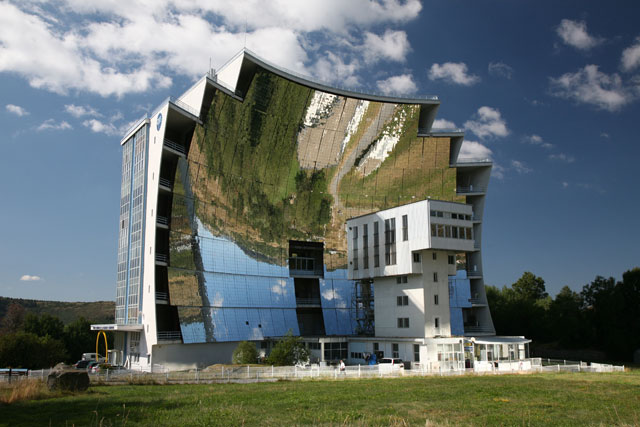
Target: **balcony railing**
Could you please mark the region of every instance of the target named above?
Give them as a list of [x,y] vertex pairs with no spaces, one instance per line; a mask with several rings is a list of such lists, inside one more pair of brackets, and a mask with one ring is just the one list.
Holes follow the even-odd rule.
[[473,304],[480,305],[485,304],[487,303],[480,298],[470,298],[469,301],[473,306]]
[[157,300],[167,301],[169,300],[169,296],[167,292],[155,292],[156,301]]
[[181,332],[179,331],[158,331],[157,333],[157,337],[159,341],[168,341],[181,340]]
[[318,296],[317,298],[296,298],[296,305],[299,306],[320,306],[321,304],[321,300]]
[[170,179],[160,177],[159,179],[159,183],[160,185],[169,189],[172,189],[172,183]]
[[418,133],[419,135],[430,134],[437,134],[458,133],[464,133],[464,129],[458,128],[435,128],[431,127],[433,128],[418,128]]
[[467,269],[467,277],[482,277],[482,272],[479,270],[473,270]]
[[480,193],[485,192],[485,188],[484,187],[476,186],[470,185],[472,186],[464,187],[457,187],[456,191],[458,194],[475,193]]
[[290,273],[294,273],[298,275],[322,275],[322,271],[321,267],[316,266],[316,259],[308,257],[290,257],[289,260],[289,267]]
[[165,254],[156,254],[155,257],[156,262],[167,263],[168,261],[168,256]]
[[186,149],[183,145],[179,144],[168,139],[164,139],[164,143],[165,147],[169,148],[184,155],[186,155],[187,154]]
[[466,325],[465,324],[464,329],[465,334],[482,333],[494,333],[493,329],[487,326],[477,325]]
[[182,101],[174,97],[170,96],[168,100],[173,104],[177,106],[188,113],[196,117],[200,116],[199,115],[198,111],[194,108]]

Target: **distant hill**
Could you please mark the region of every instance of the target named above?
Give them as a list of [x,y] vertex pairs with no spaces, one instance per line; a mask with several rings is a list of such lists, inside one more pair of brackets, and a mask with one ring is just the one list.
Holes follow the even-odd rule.
[[3,297],[0,297],[0,319],[4,318],[9,306],[13,303],[17,303],[25,308],[25,313],[33,313],[39,315],[46,313],[57,317],[66,324],[70,323],[80,317],[83,317],[93,323],[114,323],[115,302],[111,301],[80,302],[45,301]]

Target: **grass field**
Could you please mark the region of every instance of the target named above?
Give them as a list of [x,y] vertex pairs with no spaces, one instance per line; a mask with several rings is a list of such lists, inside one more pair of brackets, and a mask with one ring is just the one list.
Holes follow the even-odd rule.
[[306,381],[242,384],[98,386],[85,393],[4,404],[0,404],[0,425],[242,425],[341,424],[374,425],[640,425],[640,373],[607,374],[548,374],[380,379],[329,381]]

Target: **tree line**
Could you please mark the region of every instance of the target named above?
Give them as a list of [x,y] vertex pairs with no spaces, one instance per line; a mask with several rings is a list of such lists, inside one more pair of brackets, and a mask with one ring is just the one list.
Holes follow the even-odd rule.
[[21,368],[34,369],[49,368],[60,362],[73,363],[80,359],[83,353],[95,351],[97,332],[90,330],[91,321],[81,317],[72,322],[65,325],[58,317],[48,314],[37,315],[32,313],[25,313],[25,309],[20,304],[12,303],[0,324],[0,368]]
[[624,272],[621,281],[616,281],[613,277],[605,278],[599,275],[591,282],[585,285],[579,293],[566,286],[552,299],[546,291],[544,280],[527,271],[510,287],[499,288],[490,286],[486,288],[487,297],[497,335],[523,335],[533,340],[534,344],[548,343],[559,349],[580,349],[597,350],[605,353],[610,360],[629,361],[633,359],[633,352],[640,348],[640,267]]

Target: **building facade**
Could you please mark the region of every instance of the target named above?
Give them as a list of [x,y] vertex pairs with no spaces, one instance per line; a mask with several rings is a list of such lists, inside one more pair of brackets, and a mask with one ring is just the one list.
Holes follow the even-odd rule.
[[[464,136],[461,131],[435,131],[431,129],[439,104],[437,97],[398,98],[357,93],[330,87],[270,64],[244,49],[217,72],[211,71],[178,99],[170,98],[132,127],[122,139],[123,154],[116,296],[116,322],[112,325],[94,325],[94,329],[113,330],[120,362],[132,368],[150,370],[156,365],[175,369],[229,361],[237,342],[250,339],[267,352],[271,341],[289,332],[304,337],[317,359],[330,360],[348,354],[350,338],[398,333],[391,308],[384,309],[385,282],[406,276],[407,296],[414,297],[408,287],[414,285],[415,263],[404,259],[405,241],[396,241],[396,253],[386,252],[384,223],[354,238],[346,228],[347,219],[374,213],[384,216],[389,209],[415,209],[421,199],[449,217],[437,217],[444,233],[455,223],[472,236],[452,243],[446,234],[431,237],[436,246],[417,249],[423,258],[437,252],[439,280],[437,294],[448,305],[447,279],[456,269],[447,263],[449,254],[455,254],[457,266],[466,266],[468,287],[469,298],[456,299],[456,315],[442,308],[440,331],[450,335],[495,335],[483,288],[480,243],[484,197],[491,167],[490,161],[456,162]],[[417,312],[408,315],[409,323],[402,336],[410,340],[420,329],[426,337],[437,336],[431,310],[421,326]],[[411,215],[409,230],[417,230],[418,214]],[[450,218],[451,212],[461,212],[465,219]],[[380,253],[371,245],[380,238]],[[400,237],[403,223],[395,223]]]

